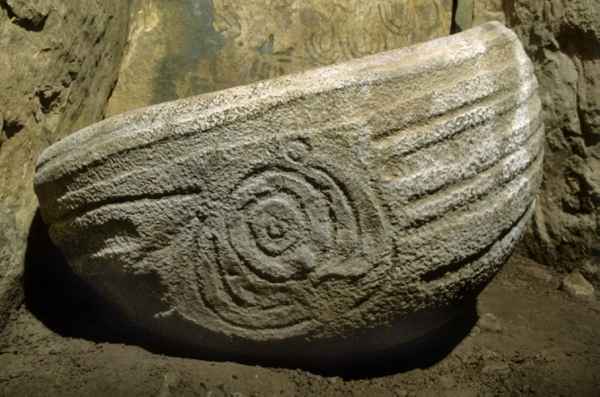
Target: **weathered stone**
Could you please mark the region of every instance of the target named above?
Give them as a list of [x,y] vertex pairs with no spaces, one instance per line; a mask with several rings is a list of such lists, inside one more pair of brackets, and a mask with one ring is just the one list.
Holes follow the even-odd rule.
[[464,22],[470,18],[473,25],[492,20],[504,22],[516,31],[533,62],[540,85],[540,96],[543,103],[547,142],[544,182],[532,224],[527,233],[524,242],[529,255],[539,262],[564,270],[582,269],[590,260],[594,246],[600,245],[600,0],[484,0],[478,1],[458,0],[455,23],[459,26],[471,26]]
[[46,0],[0,0],[0,330],[6,322],[11,311],[23,301],[22,279],[30,224],[37,208],[37,201],[32,187],[36,159],[44,148],[71,132],[101,119],[107,99],[115,82],[127,32],[128,3],[119,0],[103,1],[58,2]]
[[109,104],[108,114],[116,114],[139,107],[241,85],[321,66],[340,62],[433,39],[450,33],[452,0],[244,0],[135,0],[132,5],[131,24],[128,49],[123,62],[118,83]]
[[451,375],[444,375],[439,378],[439,384],[441,385],[443,389],[447,389],[447,390],[455,388],[457,384],[456,379]]
[[495,22],[458,35],[325,68],[134,111],[88,127],[46,150],[39,160],[35,187],[53,240],[63,249],[73,269],[141,326],[194,348],[261,358],[338,359],[347,355],[360,357],[410,341],[444,324],[462,299],[478,290],[498,271],[522,233],[532,213],[541,176],[543,135],[537,86],[532,67],[515,34]]
[[579,269],[590,260],[592,247],[600,243],[600,123],[600,30],[600,0],[563,0],[552,2],[515,0],[508,18],[508,23],[514,26],[526,49],[534,61],[541,87],[540,96],[543,102],[547,141],[544,184],[530,230],[525,241],[532,256],[538,261],[552,265],[563,270]]
[[574,297],[586,300],[593,300],[595,295],[594,287],[582,276],[580,272],[575,271],[565,277],[562,282],[562,289],[566,291],[570,295]]
[[505,0],[477,0],[473,2],[473,15],[472,26],[477,26],[486,22],[495,21],[505,23],[506,19],[504,11],[504,6]]
[[595,249],[593,253],[591,260],[582,267],[581,272],[584,277],[591,282],[595,289],[600,289],[600,250]]

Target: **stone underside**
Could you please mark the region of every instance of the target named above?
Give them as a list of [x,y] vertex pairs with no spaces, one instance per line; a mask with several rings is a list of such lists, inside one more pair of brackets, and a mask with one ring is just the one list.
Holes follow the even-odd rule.
[[489,281],[506,259],[529,221],[541,179],[544,135],[534,69],[513,32],[493,22],[451,37],[332,66],[134,111],[88,127],[46,150],[39,160],[35,184],[44,217],[54,241],[62,248],[75,272],[126,313],[133,323],[198,349],[257,357],[339,357],[380,351],[417,338],[446,322],[445,312]]

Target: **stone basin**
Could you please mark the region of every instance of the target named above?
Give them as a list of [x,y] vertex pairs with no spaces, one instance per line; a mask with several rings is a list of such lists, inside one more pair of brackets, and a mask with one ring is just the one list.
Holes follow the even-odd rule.
[[52,240],[62,249],[74,272],[110,303],[123,312],[131,324],[196,352],[263,361],[322,362],[367,358],[414,342],[449,322],[467,297],[477,293],[499,270],[524,232],[533,210],[542,174],[543,128],[536,81],[531,64],[515,34],[496,22],[457,35],[332,66],[136,110],[87,127],[47,149],[39,159],[35,187]]

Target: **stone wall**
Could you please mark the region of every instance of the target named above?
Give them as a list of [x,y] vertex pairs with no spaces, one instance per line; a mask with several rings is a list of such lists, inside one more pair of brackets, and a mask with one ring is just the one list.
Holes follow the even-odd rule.
[[119,82],[109,104],[108,113],[114,114],[147,105],[223,89],[363,56],[424,41],[449,34],[451,23],[452,0],[256,0],[248,1],[226,0],[135,0],[132,11],[129,45],[121,70]]
[[127,35],[128,2],[120,0],[98,2],[91,0],[57,2],[48,0],[0,0],[0,246],[0,330],[7,320],[8,312],[22,302],[23,294],[22,282],[24,267],[24,260],[30,226],[37,208],[37,201],[33,191],[33,176],[38,155],[44,148],[70,133],[103,117],[107,100],[115,84],[121,57]]
[[459,0],[456,22],[463,29],[487,20],[499,20],[506,23],[516,31],[536,66],[536,73],[540,83],[546,129],[545,177],[537,211],[524,244],[529,254],[538,261],[565,271],[580,270],[600,287],[600,184],[600,0],[487,0],[483,1]]

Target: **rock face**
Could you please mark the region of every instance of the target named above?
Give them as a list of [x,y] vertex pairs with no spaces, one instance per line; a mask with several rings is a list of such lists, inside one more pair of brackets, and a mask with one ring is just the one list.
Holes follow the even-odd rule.
[[112,118],[82,130],[47,149],[39,159],[35,185],[44,219],[50,226],[51,237],[63,249],[74,270],[129,316],[131,322],[194,348],[256,358],[331,359],[369,355],[415,339],[448,321],[440,312],[458,305],[462,298],[482,287],[499,269],[522,234],[533,210],[541,175],[543,132],[536,81],[531,64],[514,33],[498,24],[490,24],[458,35],[334,66],[138,110]]
[[166,101],[219,90],[325,65],[336,63],[449,35],[451,22],[452,1],[446,0],[249,0],[134,0],[132,8],[129,46],[121,69],[119,81],[109,104],[108,113],[114,114]]
[[489,21],[497,21],[502,23],[506,23],[506,16],[504,12],[504,6],[505,0],[458,0],[456,3],[455,22],[458,29],[462,31]]
[[0,240],[0,330],[4,324],[11,309],[22,302],[23,293],[21,283],[30,224],[38,205],[32,185],[36,159],[44,148],[75,130],[101,119],[107,98],[115,82],[127,31],[127,3],[119,0],[105,1],[54,2],[45,0],[0,0]]
[[[536,260],[565,271],[595,267],[597,272],[600,268],[593,258],[593,252],[600,251],[600,0],[509,0],[499,1],[495,0],[475,1],[479,9],[469,0],[459,0],[459,9],[470,10],[461,13],[459,25],[466,27],[488,20],[505,21],[507,25],[513,28],[523,43],[526,51],[533,61],[540,86],[540,94],[543,104],[543,114],[547,138],[544,182],[533,222],[524,241],[530,255]],[[596,281],[596,287],[600,289],[600,282]],[[464,24],[470,18],[471,23]]]

